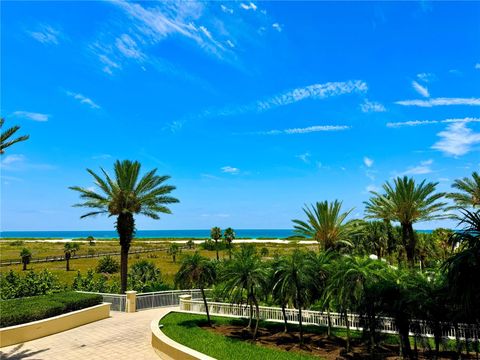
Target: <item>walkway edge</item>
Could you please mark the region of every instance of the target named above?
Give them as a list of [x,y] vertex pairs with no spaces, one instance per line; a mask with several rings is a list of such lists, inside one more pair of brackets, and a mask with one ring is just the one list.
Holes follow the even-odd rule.
[[181,311],[173,309],[151,321],[151,331],[152,335],[151,344],[154,349],[161,359],[170,360],[215,360],[215,359],[174,341],[165,335],[160,329],[159,324],[162,318],[173,312],[188,313],[190,312]]

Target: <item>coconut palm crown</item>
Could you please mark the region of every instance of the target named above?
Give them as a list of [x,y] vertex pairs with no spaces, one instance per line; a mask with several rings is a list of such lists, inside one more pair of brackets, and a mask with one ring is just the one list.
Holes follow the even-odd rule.
[[[0,137],[0,154],[4,154],[5,150],[5,149],[18,142],[24,141],[28,139],[30,135],[24,135],[19,137],[15,139],[9,139],[21,128],[18,126],[12,126],[14,127],[9,128],[4,131],[1,132]],[[0,118],[0,130],[3,126],[5,121],[4,118]]]
[[447,197],[453,199],[458,206],[465,207],[480,207],[480,176],[477,172],[473,172],[471,178],[466,177],[462,179],[456,179],[452,185],[452,187],[460,191],[460,192],[451,193],[447,195]]
[[113,178],[102,168],[103,177],[88,169],[88,173],[94,178],[95,184],[100,191],[74,186],[69,188],[80,193],[80,197],[85,202],[73,205],[79,207],[85,207],[92,210],[80,217],[83,218],[103,214],[110,216],[117,216],[116,229],[119,235],[121,248],[121,291],[125,293],[127,285],[128,255],[131,242],[135,232],[134,214],[140,214],[155,219],[160,219],[159,213],[170,214],[171,210],[166,205],[179,202],[179,200],[169,195],[176,187],[163,184],[171,177],[156,175],[157,168],[148,172],[140,178],[141,163],[127,160],[121,161],[117,160],[114,165],[115,178]]

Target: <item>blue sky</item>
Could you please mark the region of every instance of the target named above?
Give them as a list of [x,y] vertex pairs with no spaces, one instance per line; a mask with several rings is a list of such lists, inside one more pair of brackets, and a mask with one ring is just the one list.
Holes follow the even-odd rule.
[[[137,3],[113,2],[3,2],[1,17],[1,112],[9,125],[17,124],[32,138],[9,149],[1,159],[1,230],[111,230],[113,218],[78,219],[83,210],[71,207],[79,198],[67,186],[93,186],[92,180],[84,169],[110,169],[115,159],[139,160],[146,170],[157,167],[160,174],[169,174],[181,203],[171,207],[174,213],[156,221],[139,218],[136,225],[141,229],[196,229],[216,226],[240,228],[291,228],[291,219],[300,217],[303,204],[339,198],[357,217],[363,214],[363,202],[386,181],[403,174],[439,182],[438,190],[447,191],[453,179],[469,175],[480,167],[480,4],[476,2],[388,2],[384,3],[270,2],[155,2]],[[416,228],[430,228],[439,224],[423,223]]]

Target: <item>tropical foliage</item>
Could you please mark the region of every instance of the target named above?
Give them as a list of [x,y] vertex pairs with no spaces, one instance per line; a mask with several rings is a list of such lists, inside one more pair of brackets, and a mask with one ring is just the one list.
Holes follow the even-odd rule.
[[12,139],[12,136],[21,128],[18,126],[14,126],[3,131],[2,130],[5,120],[4,118],[0,118],[0,132],[1,130],[0,139],[0,154],[4,154],[5,153],[5,149],[16,143],[29,139],[29,135],[24,135],[14,139]]
[[452,187],[460,192],[451,193],[446,196],[454,200],[456,204],[460,207],[476,207],[480,206],[480,176],[478,172],[473,172],[471,178],[466,177],[462,179],[458,179],[454,181]]
[[27,266],[30,262],[32,257],[32,252],[27,248],[23,248],[20,253],[21,263],[22,261],[23,267],[23,271],[27,270]]
[[66,242],[64,246],[64,251],[66,263],[66,271],[70,271],[70,261],[71,257],[75,255],[76,252],[79,251],[80,247],[80,244],[76,242]]
[[211,237],[214,241],[215,243],[216,255],[216,259],[219,260],[218,244],[218,240],[222,237],[222,232],[220,228],[218,227],[213,227],[211,230]]

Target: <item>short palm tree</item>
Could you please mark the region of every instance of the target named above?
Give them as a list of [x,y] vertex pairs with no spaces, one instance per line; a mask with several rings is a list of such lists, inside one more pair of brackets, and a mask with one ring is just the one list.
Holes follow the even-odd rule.
[[353,209],[343,212],[341,211],[342,203],[341,201],[336,200],[330,203],[328,201],[318,202],[310,207],[306,206],[303,210],[307,217],[307,221],[299,220],[293,220],[295,232],[301,236],[315,239],[318,243],[321,249],[326,250],[337,248],[343,246],[351,246],[350,237],[356,233],[357,231],[353,221],[346,221],[346,219]]
[[231,259],[232,255],[232,251],[233,245],[232,243],[235,238],[236,235],[233,229],[229,227],[230,228],[225,229],[224,234],[224,238],[227,244],[229,255],[229,259]]
[[181,254],[181,249],[177,243],[171,243],[168,249],[167,248],[167,253],[172,256],[173,263],[176,263],[176,257],[180,252]]
[[20,253],[20,255],[23,266],[22,270],[24,271],[27,270],[27,266],[30,262],[31,260],[32,254],[30,250],[26,248],[23,248]]
[[216,255],[216,259],[219,260],[218,244],[218,240],[222,237],[222,232],[220,228],[218,227],[213,227],[211,230],[211,237],[215,242]]
[[159,213],[170,214],[171,210],[166,205],[179,202],[176,198],[168,196],[176,187],[163,184],[171,177],[156,175],[157,168],[139,178],[141,166],[139,162],[126,160],[122,161],[117,160],[114,165],[115,175],[113,179],[102,168],[103,178],[91,170],[87,169],[94,179],[100,192],[76,186],[69,188],[81,193],[80,198],[86,202],[74,205],[93,209],[81,218],[103,214],[117,217],[116,228],[119,235],[121,248],[121,293],[125,292],[127,287],[128,255],[130,247],[135,231],[134,214],[140,214],[155,219],[159,219]]
[[409,265],[413,268],[415,256],[416,238],[413,228],[414,223],[420,221],[427,221],[446,218],[447,217],[443,212],[447,203],[440,201],[446,193],[435,193],[438,183],[426,183],[425,179],[421,183],[417,184],[414,179],[405,176],[394,179],[393,185],[387,182],[383,185],[384,194],[380,194],[376,192],[371,193],[375,196],[366,203],[366,213],[368,218],[378,218],[379,212],[391,214],[389,218],[400,223],[402,228],[402,241],[407,257]]
[[473,172],[471,178],[466,177],[462,179],[456,179],[452,185],[452,187],[460,191],[461,192],[452,193],[448,194],[447,197],[453,199],[457,206],[464,207],[480,207],[480,176],[478,172]]
[[[18,126],[14,126],[0,133],[0,154],[4,154],[6,148],[7,148],[16,143],[29,139],[29,135],[24,135],[19,137],[15,139],[9,139],[21,128]],[[3,126],[5,121],[4,118],[0,118],[0,128],[1,130]]]
[[300,344],[303,345],[302,309],[309,303],[312,297],[311,290],[316,280],[315,265],[315,256],[295,248],[291,255],[286,257],[281,258],[277,265],[273,276],[274,280],[273,293],[277,293],[282,295],[283,301],[292,302],[298,310],[298,316],[300,340]]
[[195,254],[186,256],[183,260],[180,268],[175,277],[175,285],[184,289],[191,288],[197,288],[201,290],[209,326],[211,326],[211,321],[205,292],[205,288],[214,284],[217,277],[216,264],[209,259],[200,255],[197,251]]
[[[260,256],[255,252],[255,247],[250,244],[242,244],[240,251],[236,252],[231,261],[227,262],[221,272],[221,279],[223,282],[223,291],[229,294],[233,299],[241,299],[245,293],[250,307],[255,306],[256,312],[256,323],[253,335],[254,340],[257,334],[259,324],[260,316],[258,297],[262,290],[266,289],[268,285],[268,270],[262,262]],[[249,324],[251,324],[252,316],[253,315],[251,311]]]
[[80,248],[80,247],[79,243],[73,242],[66,242],[64,245],[64,251],[66,263],[66,271],[70,271],[70,261],[71,257],[75,255],[75,254]]

